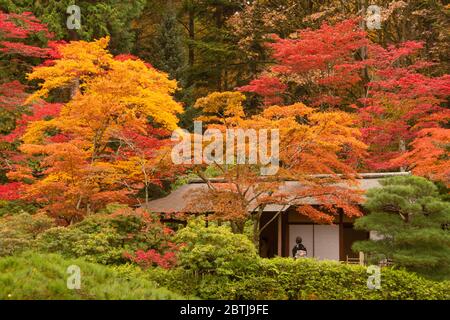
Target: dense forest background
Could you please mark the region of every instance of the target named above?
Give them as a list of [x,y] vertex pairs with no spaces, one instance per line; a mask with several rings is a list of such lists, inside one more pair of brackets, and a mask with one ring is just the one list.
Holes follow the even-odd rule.
[[[60,40],[94,40],[106,35],[111,35],[110,50],[114,54],[131,53],[149,62],[158,69],[169,73],[172,78],[177,79],[180,89],[175,98],[185,104],[185,112],[182,116],[181,126],[191,128],[195,110],[191,107],[197,99],[215,91],[228,91],[247,84],[274,62],[267,44],[273,34],[286,38],[296,38],[296,30],[308,28],[317,29],[325,22],[331,24],[351,18],[364,17],[369,6],[375,4],[381,7],[382,29],[367,30],[372,41],[385,47],[407,41],[424,41],[424,48],[419,52],[423,59],[437,63],[435,67],[426,70],[432,77],[449,73],[450,44],[448,28],[449,14],[448,1],[422,0],[398,1],[384,1],[353,0],[349,1],[279,0],[239,1],[235,0],[178,0],[80,1],[63,1],[1,0],[0,7],[2,11],[18,13],[32,11]],[[67,15],[62,14],[70,4],[77,4],[81,9],[81,30],[69,30],[66,26]],[[260,101],[255,95],[246,101],[246,112],[255,113]],[[302,94],[294,92],[291,98],[294,102]]]
[[[179,127],[193,131],[193,120],[205,113],[206,109],[195,102],[216,92],[236,92],[228,96],[239,100],[246,117],[257,116],[270,105],[288,106],[300,102],[321,112],[336,110],[358,115],[363,142],[369,146],[367,155],[344,155],[346,146],[339,152],[338,157],[348,162],[359,172],[378,171],[409,171],[448,184],[448,82],[450,47],[449,16],[450,8],[448,2],[431,0],[383,1],[354,0],[350,1],[278,0],[239,1],[235,0],[191,0],[65,1],[0,0],[0,10],[5,13],[2,40],[0,96],[5,105],[0,111],[4,163],[0,177],[2,183],[9,182],[5,175],[13,169],[9,161],[18,146],[11,143],[21,136],[28,122],[43,118],[44,114],[36,114],[34,118],[19,120],[27,109],[20,105],[24,98],[38,88],[39,78],[27,79],[27,73],[49,58],[58,58],[56,46],[78,40],[93,41],[109,35],[108,51],[118,57],[136,56],[178,82],[173,97],[184,109],[177,114]],[[58,103],[67,103],[74,95],[74,90],[63,86],[46,97],[46,101],[54,104],[47,108],[45,117],[51,117],[58,113]],[[81,10],[81,29],[67,28],[69,14],[66,9],[75,3]],[[380,8],[380,28],[368,28],[369,8],[375,4]],[[151,185],[153,198],[163,194],[159,186]],[[208,100],[211,105],[229,97],[225,94]],[[161,184],[166,193],[170,188],[171,182]],[[13,29],[8,19],[17,20]]]

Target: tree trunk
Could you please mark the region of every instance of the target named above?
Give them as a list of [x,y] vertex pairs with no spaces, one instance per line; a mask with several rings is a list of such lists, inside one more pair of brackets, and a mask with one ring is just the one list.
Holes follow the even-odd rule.
[[[194,18],[195,20],[194,10],[190,8],[189,13],[189,18],[188,16],[189,22],[189,40],[194,42],[195,38],[195,23]],[[194,58],[195,60],[194,51],[194,45],[193,43],[189,43],[188,48],[188,63],[191,68],[194,64]]]
[[242,234],[244,233],[244,229],[245,221],[232,221],[231,224],[232,232],[236,234]]
[[[406,144],[404,139],[400,139],[399,144],[399,150],[401,153],[405,153],[406,151]],[[401,172],[405,172],[406,170],[407,169],[403,166],[401,166],[400,169]]]
[[[366,22],[366,12],[368,4],[367,5],[367,0],[360,0],[361,19],[360,26],[361,30],[365,30]],[[360,49],[361,60],[366,60],[367,58],[367,47],[365,46]],[[367,67],[366,66],[363,70],[363,80],[364,78],[366,83],[370,81]]]
[[262,210],[260,210],[254,215],[253,216],[253,240],[254,244],[257,249],[258,253],[259,251],[259,237],[260,239],[259,231],[260,219],[262,214]]

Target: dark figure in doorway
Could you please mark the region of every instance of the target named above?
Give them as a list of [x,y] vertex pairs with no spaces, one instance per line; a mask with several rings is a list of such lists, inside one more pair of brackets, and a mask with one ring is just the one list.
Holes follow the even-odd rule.
[[268,258],[269,249],[268,242],[266,237],[262,237],[261,239],[260,246],[260,256],[264,258]]
[[306,257],[307,253],[307,249],[306,248],[302,243],[302,238],[298,236],[297,238],[296,236],[296,244],[292,250],[293,257],[296,259],[302,257]]

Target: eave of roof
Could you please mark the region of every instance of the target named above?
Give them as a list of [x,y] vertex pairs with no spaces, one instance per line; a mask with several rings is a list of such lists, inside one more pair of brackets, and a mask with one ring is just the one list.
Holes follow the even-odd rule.
[[[146,205],[142,206],[153,212],[166,213],[185,212],[190,199],[189,196],[202,190],[208,190],[208,187],[206,183],[199,179],[195,179],[175,190],[165,197],[151,201]],[[361,173],[356,177],[359,181],[358,189],[364,191],[381,186],[379,181],[384,178],[396,176],[400,176],[409,175],[409,172],[389,172],[387,173]],[[301,187],[301,184],[297,181],[284,181],[282,185],[280,186],[279,191],[288,194],[290,190]],[[270,204],[265,207],[264,211],[270,212],[274,211],[285,210],[288,208],[277,204]],[[298,202],[292,205],[307,204],[318,204],[316,200],[312,198],[304,198],[301,203]],[[223,179],[219,178],[210,179],[210,183],[222,183],[227,182]],[[330,175],[315,175],[315,177],[326,177]]]

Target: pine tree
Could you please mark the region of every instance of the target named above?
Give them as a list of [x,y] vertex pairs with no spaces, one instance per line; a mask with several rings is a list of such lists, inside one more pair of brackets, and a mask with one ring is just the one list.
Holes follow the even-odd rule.
[[175,13],[173,12],[167,12],[163,18],[160,25],[155,38],[153,41],[153,56],[151,60],[152,63],[156,68],[169,74],[171,79],[180,79],[181,73],[185,60],[183,49],[183,42],[176,18]]
[[382,188],[373,189],[368,192],[365,207],[370,213],[356,220],[355,227],[360,230],[375,231],[379,237],[375,239],[358,242],[353,246],[353,250],[362,251],[368,253],[376,260],[385,258],[392,259],[395,265],[400,266],[432,278],[450,278],[450,232],[448,228],[450,220],[450,202],[443,201],[438,192],[438,188],[431,182],[422,177],[410,176],[403,176],[387,179],[382,182]]

